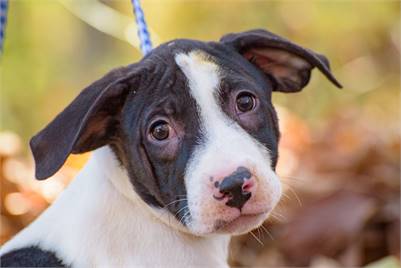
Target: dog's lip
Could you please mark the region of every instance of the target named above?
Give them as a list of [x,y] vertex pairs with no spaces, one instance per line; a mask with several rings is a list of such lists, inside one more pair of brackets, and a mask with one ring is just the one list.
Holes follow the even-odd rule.
[[237,217],[217,227],[216,226],[215,232],[227,233],[231,233],[236,232],[238,228],[244,225],[248,227],[250,226],[252,222],[258,221],[260,217],[265,216],[270,212],[268,211],[264,211],[262,212],[245,214],[241,214]]

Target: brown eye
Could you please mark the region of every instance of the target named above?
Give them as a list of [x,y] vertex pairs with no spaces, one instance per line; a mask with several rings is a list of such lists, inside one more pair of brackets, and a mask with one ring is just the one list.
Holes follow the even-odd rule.
[[164,140],[168,138],[170,133],[170,128],[169,124],[165,121],[160,120],[160,121],[155,122],[152,126],[150,130],[150,132],[153,138],[154,138],[157,140]]
[[247,112],[252,110],[255,106],[255,98],[252,94],[247,92],[243,92],[238,95],[236,101],[237,109],[241,112]]

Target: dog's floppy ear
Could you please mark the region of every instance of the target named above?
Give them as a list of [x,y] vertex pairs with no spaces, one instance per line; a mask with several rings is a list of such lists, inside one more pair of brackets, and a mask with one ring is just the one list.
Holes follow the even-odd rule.
[[272,78],[275,91],[290,92],[296,92],[301,90],[309,82],[311,70],[316,67],[334,84],[341,89],[342,86],[335,78],[331,72],[328,60],[324,56],[297,45],[286,39],[264,30],[253,30],[245,32],[228,34],[222,37],[220,41],[225,44],[231,46],[246,58],[258,67],[267,75]]
[[31,139],[30,146],[34,157],[36,169],[36,178],[40,180],[45,179],[49,177],[58,171],[65,161],[70,153],[83,153],[97,148],[109,143],[115,136],[118,125],[119,115],[128,93],[136,88],[135,81],[138,81],[139,71],[139,65],[133,65],[121,68],[112,71],[86,88],[51,122],[47,126]]

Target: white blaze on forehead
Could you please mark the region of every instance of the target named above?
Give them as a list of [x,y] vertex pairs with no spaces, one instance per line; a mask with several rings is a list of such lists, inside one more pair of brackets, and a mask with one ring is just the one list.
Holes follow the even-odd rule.
[[204,122],[203,123],[209,122],[218,114],[215,112],[220,111],[215,97],[218,91],[220,81],[219,74],[219,68],[215,63],[211,61],[208,55],[200,51],[194,51],[187,54],[178,54],[175,58],[176,62],[186,76],[188,80],[190,92],[192,96],[200,107],[201,116]]

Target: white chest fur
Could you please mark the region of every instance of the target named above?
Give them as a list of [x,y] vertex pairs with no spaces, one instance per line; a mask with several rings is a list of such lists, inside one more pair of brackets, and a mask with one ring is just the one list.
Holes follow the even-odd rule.
[[[71,264],[75,267],[92,267],[96,266],[119,267],[189,267],[193,266],[214,267],[222,267],[227,266],[226,262],[228,251],[229,236],[222,235],[203,238],[192,236],[176,230],[160,221],[138,197],[135,198],[128,183],[128,178],[124,170],[120,168],[109,148],[105,147],[95,151],[90,161],[81,172],[51,207],[47,210],[34,222],[1,248],[0,254],[26,246],[37,245],[46,250],[54,251],[66,264]],[[125,184],[125,194],[116,189]],[[129,190],[129,198],[125,195]]]

